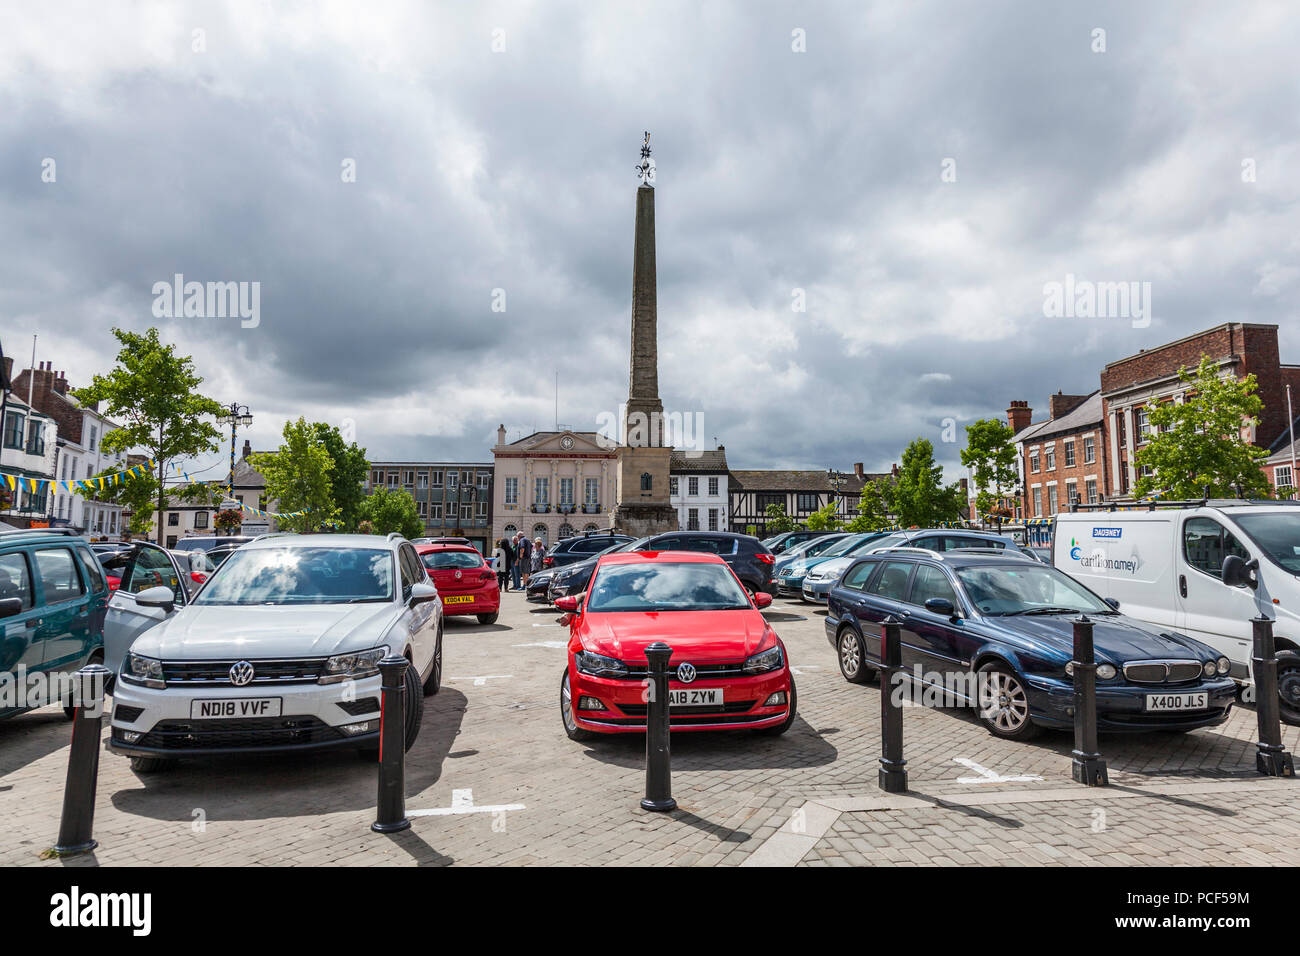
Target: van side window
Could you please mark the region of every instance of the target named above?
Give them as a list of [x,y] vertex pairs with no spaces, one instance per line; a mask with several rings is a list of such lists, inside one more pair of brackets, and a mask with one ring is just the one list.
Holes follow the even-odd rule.
[[76,599],[86,592],[80,574],[76,568],[71,550],[66,548],[42,548],[33,552],[37,570],[41,580],[46,604],[54,604]]
[[22,610],[29,610],[33,605],[33,596],[31,579],[25,554],[19,552],[0,555],[0,599],[19,598],[22,602]]
[[1183,538],[1186,561],[1193,567],[1216,578],[1221,577],[1222,562],[1227,555],[1236,555],[1246,560],[1250,560],[1250,554],[1232,535],[1216,521],[1210,518],[1198,517],[1188,519],[1184,525]]

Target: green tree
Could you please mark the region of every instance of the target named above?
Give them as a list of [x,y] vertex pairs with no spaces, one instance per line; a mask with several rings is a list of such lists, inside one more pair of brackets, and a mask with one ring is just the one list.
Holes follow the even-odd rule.
[[842,523],[838,515],[838,502],[833,499],[826,506],[811,513],[806,520],[806,528],[811,531],[821,531],[836,530],[840,528]]
[[165,542],[166,496],[164,477],[169,462],[213,451],[218,447],[219,432],[206,418],[222,414],[222,405],[196,391],[204,379],[196,374],[190,356],[177,356],[172,345],[162,345],[156,327],[141,335],[115,328],[111,331],[120,344],[116,365],[107,376],[96,374],[88,386],[73,390],[74,397],[84,405],[105,402],[104,414],[126,423],[103,437],[102,446],[108,452],[124,452],[136,448],[146,451],[156,465],[157,541]]
[[798,523],[785,512],[784,506],[776,502],[766,506],[765,511],[766,520],[765,527],[765,532],[769,536],[795,530],[799,527]]
[[894,491],[893,502],[898,521],[903,527],[930,527],[961,519],[965,504],[959,483],[945,486],[942,481],[942,467],[934,461],[932,442],[923,438],[916,438],[903,452],[899,473]]
[[845,526],[845,530],[854,533],[861,533],[881,530],[894,524],[893,511],[894,482],[888,478],[881,478],[866,482],[861,493],[856,516]]
[[275,452],[252,454],[250,464],[266,478],[265,494],[268,501],[277,501],[280,513],[304,512],[298,516],[276,518],[281,529],[302,532],[315,532],[336,518],[336,510],[331,493],[331,472],[335,463],[318,436],[315,427],[301,417],[296,421],[286,422],[283,431],[283,442]]
[[362,502],[365,498],[364,485],[370,469],[365,450],[354,443],[346,443],[337,427],[318,422],[313,425],[317,437],[334,463],[329,475],[330,481],[330,492],[337,514],[335,522],[341,532],[354,533],[360,520]]
[[1253,373],[1240,380],[1220,377],[1217,365],[1204,354],[1195,372],[1185,367],[1179,370],[1179,378],[1189,388],[1182,402],[1148,406],[1148,414],[1153,432],[1148,443],[1136,451],[1135,465],[1152,470],[1150,475],[1139,477],[1133,491],[1138,498],[1156,494],[1185,500],[1200,497],[1269,497],[1270,485],[1260,466],[1268,451],[1245,442],[1241,433],[1247,425],[1257,425],[1264,404],[1257,394],[1257,380]]
[[[130,514],[127,529],[133,536],[147,536],[152,528],[157,505],[157,476],[150,472],[146,471],[138,475],[128,477],[123,481],[103,489],[96,489],[92,498],[105,503],[121,505],[126,513]],[[125,470],[119,464],[98,473],[91,478],[105,477]]]
[[1000,500],[1006,498],[1014,488],[1018,477],[1016,448],[1012,441],[1013,431],[1006,423],[996,419],[979,419],[967,427],[967,447],[961,451],[961,463],[972,470],[972,478],[977,488],[976,507],[981,516],[989,513]]
[[410,493],[404,490],[392,490],[380,487],[363,500],[361,507],[362,525],[369,523],[372,533],[385,535],[395,531],[410,539],[424,534],[424,522],[419,516],[415,502]]

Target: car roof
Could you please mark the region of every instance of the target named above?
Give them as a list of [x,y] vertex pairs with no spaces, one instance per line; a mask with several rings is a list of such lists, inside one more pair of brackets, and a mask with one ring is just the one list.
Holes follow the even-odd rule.
[[598,562],[601,566],[615,564],[668,563],[706,563],[727,564],[720,556],[703,552],[679,551],[636,551],[601,555]]
[[478,554],[478,550],[469,544],[446,542],[431,542],[424,544],[414,545],[418,554],[447,551],[471,552]]
[[257,549],[270,548],[303,547],[346,549],[359,549],[390,550],[393,544],[407,542],[404,538],[388,538],[378,535],[352,534],[316,534],[308,535],[286,534],[274,534],[257,538],[246,543],[245,547]]
[[859,556],[862,559],[909,559],[919,561],[927,561],[937,565],[959,568],[994,565],[1011,567],[1044,566],[1040,563],[1027,558],[1018,552],[1009,552],[1005,555],[982,550],[977,553],[964,553],[960,550],[944,552],[930,552],[923,549],[912,549],[906,550],[889,549]]

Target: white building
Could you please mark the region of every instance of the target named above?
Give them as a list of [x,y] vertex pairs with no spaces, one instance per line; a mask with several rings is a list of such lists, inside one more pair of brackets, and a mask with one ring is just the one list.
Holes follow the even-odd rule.
[[714,451],[691,451],[673,450],[670,460],[669,499],[678,514],[679,528],[683,530],[728,531],[729,500],[728,469],[724,446]]
[[[50,519],[50,491],[53,487],[57,440],[57,424],[52,418],[29,406],[15,393],[9,395],[5,407],[2,436],[0,440],[0,468],[7,476],[15,476],[18,480],[16,489],[6,488],[9,506],[0,512],[0,520],[17,527],[44,526]],[[23,478],[49,482],[35,491],[23,486]]]

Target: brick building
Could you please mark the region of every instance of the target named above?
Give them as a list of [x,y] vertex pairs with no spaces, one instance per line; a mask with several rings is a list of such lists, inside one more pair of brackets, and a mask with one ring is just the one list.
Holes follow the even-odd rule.
[[1186,390],[1177,373],[1181,367],[1196,368],[1203,355],[1209,355],[1222,373],[1240,379],[1253,372],[1258,382],[1258,394],[1264,405],[1258,426],[1243,426],[1243,438],[1266,449],[1275,446],[1288,429],[1286,387],[1300,388],[1300,366],[1281,364],[1276,325],[1227,323],[1105,365],[1101,375],[1101,393],[1108,451],[1107,469],[1114,497],[1128,496],[1138,477],[1134,463],[1135,451],[1147,442],[1151,433],[1146,410],[1150,405],[1181,401]]
[[[824,507],[834,498],[838,503],[837,513],[842,520],[849,521],[855,517],[863,488],[869,482],[890,475],[865,473],[863,463],[854,463],[853,472],[833,477],[829,472],[820,470],[734,470],[730,472],[729,493],[731,530],[743,533],[752,525],[759,537],[767,536],[767,507],[772,504],[779,504],[788,516],[802,524],[810,514]],[[890,473],[896,477],[899,469],[896,463]]]
[[1016,518],[1046,517],[1066,508],[1073,502],[1097,503],[1109,494],[1106,470],[1106,442],[1102,418],[1102,402],[1100,392],[1083,395],[1069,395],[1060,392],[1050,396],[1048,419],[1031,424],[1032,410],[1026,401],[1013,401],[1008,410],[1008,421],[1013,431],[1021,479]]

